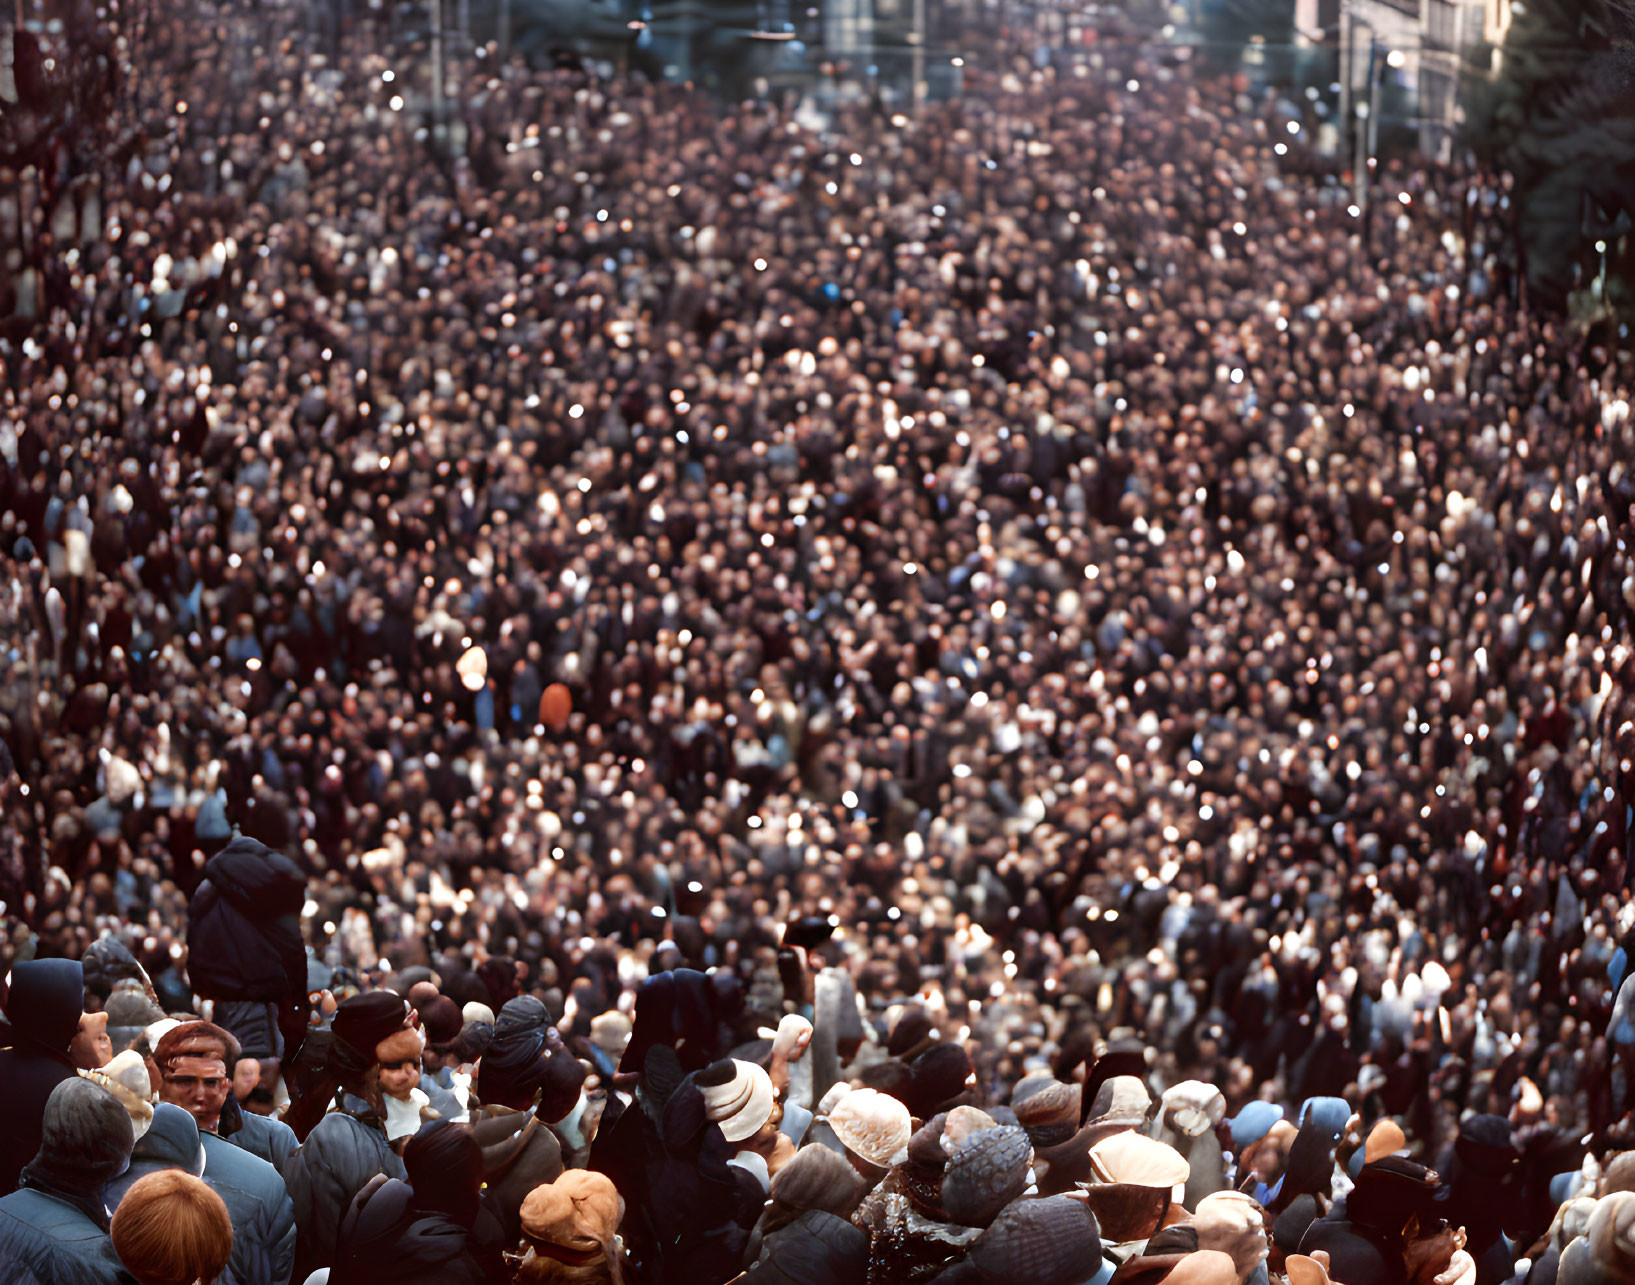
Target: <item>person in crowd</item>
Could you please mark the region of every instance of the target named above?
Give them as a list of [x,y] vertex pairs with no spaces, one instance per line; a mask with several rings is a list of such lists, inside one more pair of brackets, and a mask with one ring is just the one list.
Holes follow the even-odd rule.
[[111,1238],[116,1251],[139,1285],[207,1285],[224,1280],[234,1238],[229,1212],[219,1195],[196,1176],[172,1168],[144,1176],[126,1191],[111,1219]]
[[228,1067],[235,1067],[243,1060],[237,1040],[227,1031],[209,1022],[193,1021],[173,1025],[155,1044],[152,1056],[160,1074],[158,1092],[160,1100],[181,1105],[193,1115],[201,1130],[227,1141],[272,1166],[280,1174],[296,1144],[293,1131],[283,1121],[241,1110],[227,1077]]
[[73,1075],[53,1088],[43,1107],[39,1150],[23,1169],[17,1189],[0,1199],[0,1270],[19,1285],[57,1285],[58,1281],[98,1285],[129,1285],[130,1279],[109,1237],[109,1215],[104,1202],[104,1185],[126,1168],[134,1140],[129,1115],[112,1095],[91,1080]]
[[40,1148],[45,1106],[56,1086],[75,1077],[77,1066],[95,1067],[95,1049],[88,1050],[83,1036],[83,973],[78,961],[58,959],[20,961],[12,966],[4,1007],[5,1021],[0,1027],[0,1102],[6,1103],[6,1127],[0,1131],[0,1195],[16,1191],[21,1170]]
[[397,992],[375,991],[349,997],[338,1005],[331,1028],[332,1036],[314,1084],[298,1105],[319,1114],[284,1170],[299,1232],[298,1277],[337,1262],[341,1225],[354,1198],[374,1178],[381,1175],[401,1180],[405,1176],[402,1162],[387,1133],[387,1117],[380,1082],[380,1051],[384,1046],[387,1058],[395,1058],[405,1033],[416,1034],[411,1025],[412,1010]]
[[188,905],[188,938],[202,952],[189,971],[189,979],[197,995],[215,1001],[219,1021],[232,1032],[247,1056],[272,1061],[296,1051],[306,1023],[308,969],[299,916],[304,897],[305,877],[292,860],[254,840],[239,836],[211,857]]
[[276,1124],[282,1134],[265,1133],[262,1142],[290,1134],[286,1125],[249,1116],[239,1118],[240,1129],[230,1137],[223,1136],[224,1110],[232,1100],[226,1069],[236,1061],[238,1049],[231,1035],[208,1022],[187,1022],[171,1028],[156,1044],[152,1058],[160,1071],[159,1100],[185,1109],[195,1121],[205,1174],[233,1215],[237,1239],[234,1259],[245,1266],[244,1280],[264,1277],[278,1285],[291,1279],[296,1251],[295,1212],[280,1169],[237,1139],[249,1133],[249,1126]]
[[[1320,113],[1163,36],[1073,14],[1098,39],[1067,48],[1020,13],[964,19],[961,94],[898,116],[886,100],[720,105],[699,88],[451,46],[458,127],[424,119],[422,74],[363,9],[317,41],[275,5],[95,14],[75,0],[13,59],[42,139],[9,206],[0,358],[0,956],[10,969],[0,1081],[1,1243],[71,1280],[65,1253],[108,1265],[105,1200],[144,1108],[188,1111],[242,1253],[298,1236],[291,1278],[364,1272],[416,1227],[393,1271],[495,1274],[487,1217],[527,1278],[719,1285],[735,1280],[1294,1285],[1566,1285],[1631,1280],[1635,1125],[1635,604],[1635,359],[1615,317],[1584,327],[1529,294],[1512,178],[1476,164],[1386,156],[1358,182],[1308,146]],[[52,1143],[52,1103],[107,1083],[122,1113],[83,1112],[73,1156]],[[241,1055],[263,1069],[244,1101],[233,1091]]]
[[368,1282],[427,1283],[444,1281],[501,1285],[511,1279],[503,1259],[500,1226],[482,1204],[484,1165],[482,1151],[468,1127],[448,1121],[430,1121],[408,1140],[402,1153],[407,1182],[377,1177],[356,1196],[340,1228],[340,1260],[329,1276],[330,1285]]
[[264,1169],[246,1163],[247,1157],[212,1150],[194,1116],[181,1106],[163,1101],[154,1107],[151,1125],[135,1144],[128,1170],[109,1183],[104,1195],[110,1207],[118,1207],[127,1193],[150,1174],[173,1171],[200,1177],[224,1204],[230,1216],[234,1234],[223,1285],[245,1285],[254,1281],[289,1281],[293,1265],[294,1229],[289,1199],[280,1181],[275,1188]]

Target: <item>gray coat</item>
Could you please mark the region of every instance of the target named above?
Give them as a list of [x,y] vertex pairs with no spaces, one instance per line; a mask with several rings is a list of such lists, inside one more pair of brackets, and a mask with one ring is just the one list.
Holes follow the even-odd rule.
[[[384,1129],[369,1116],[367,1104],[347,1094],[342,1110],[332,1110],[318,1123],[291,1158],[284,1174],[300,1233],[300,1262],[303,1272],[334,1265],[340,1225],[355,1196],[377,1175],[407,1179],[401,1160],[388,1143]],[[355,1110],[367,1117],[361,1120],[348,1112]]]

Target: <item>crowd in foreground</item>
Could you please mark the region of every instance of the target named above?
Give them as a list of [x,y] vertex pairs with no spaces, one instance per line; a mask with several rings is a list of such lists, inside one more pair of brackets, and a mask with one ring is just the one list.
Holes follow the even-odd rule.
[[967,67],[967,95],[911,119],[857,103],[820,129],[764,103],[723,111],[688,89],[457,55],[462,149],[433,149],[410,67],[367,22],[318,55],[275,7],[131,9],[99,48],[127,72],[98,128],[109,151],[93,183],[57,148],[24,209],[38,322],[4,348],[0,451],[0,861],[8,981],[0,1008],[0,1278],[24,1281],[523,1281],[1086,1282],[1609,1285],[1635,1277],[1635,1017],[1629,1013],[1632,764],[1629,353],[1524,307],[1503,175],[1382,166],[1365,210],[1305,159],[1274,103],[1155,48],[1042,67],[1001,40]]

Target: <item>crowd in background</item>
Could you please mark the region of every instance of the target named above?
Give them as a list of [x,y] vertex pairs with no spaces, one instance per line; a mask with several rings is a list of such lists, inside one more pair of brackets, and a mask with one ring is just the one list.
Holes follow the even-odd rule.
[[[1621,341],[1526,309],[1503,175],[1381,164],[1365,206],[1307,159],[1274,102],[1159,45],[1040,66],[1000,41],[970,57],[963,96],[910,117],[861,99],[821,126],[764,102],[723,109],[690,89],[466,54],[451,59],[460,145],[420,112],[413,78],[364,15],[318,55],[275,7],[133,10],[87,45],[116,78],[92,170],[54,144],[2,214],[30,250],[34,325],[7,325],[0,396],[0,953],[12,967],[0,1090],[8,1120],[0,1213],[37,1231],[50,1198],[96,1225],[63,1238],[119,1280],[117,1194],[141,1190],[128,1230],[214,1210],[184,1176],[225,1185],[234,1280],[343,1279],[400,1252],[402,1279],[469,1279],[828,1280],[995,1280],[1032,1252],[1041,1282],[1211,1273],[1228,1223],[1233,1279],[1491,1285],[1559,1261],[1572,1282],[1628,1280],[1635,1023],[1618,1000],[1629,962],[1632,766],[1629,356]],[[564,1209],[597,1211],[570,1247],[549,1238]],[[501,1198],[492,1165],[538,1180]],[[79,34],[33,50],[71,61]]]

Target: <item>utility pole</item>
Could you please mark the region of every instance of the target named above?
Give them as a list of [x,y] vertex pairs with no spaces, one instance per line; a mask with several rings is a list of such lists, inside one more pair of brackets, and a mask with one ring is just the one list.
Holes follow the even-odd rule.
[[443,17],[442,0],[430,0],[431,23],[430,48],[431,60],[433,135],[434,143],[441,143],[444,130],[443,86]]
[[1353,121],[1351,83],[1353,74],[1352,39],[1352,26],[1350,18],[1350,5],[1342,0],[1339,16],[1339,79],[1340,91],[1339,119],[1348,129]]
[[[1354,200],[1366,218],[1368,191],[1371,177],[1370,164],[1372,157],[1371,141],[1374,136],[1372,129],[1377,106],[1377,48],[1373,33],[1370,28],[1369,55],[1367,69],[1368,82],[1366,103],[1358,103],[1357,113],[1358,119],[1352,122],[1355,132]],[[1355,28],[1353,28],[1353,43],[1355,40]]]
[[914,39],[912,55],[912,103],[915,115],[919,115],[923,104],[924,92],[926,21],[925,0],[913,0],[913,21]]

